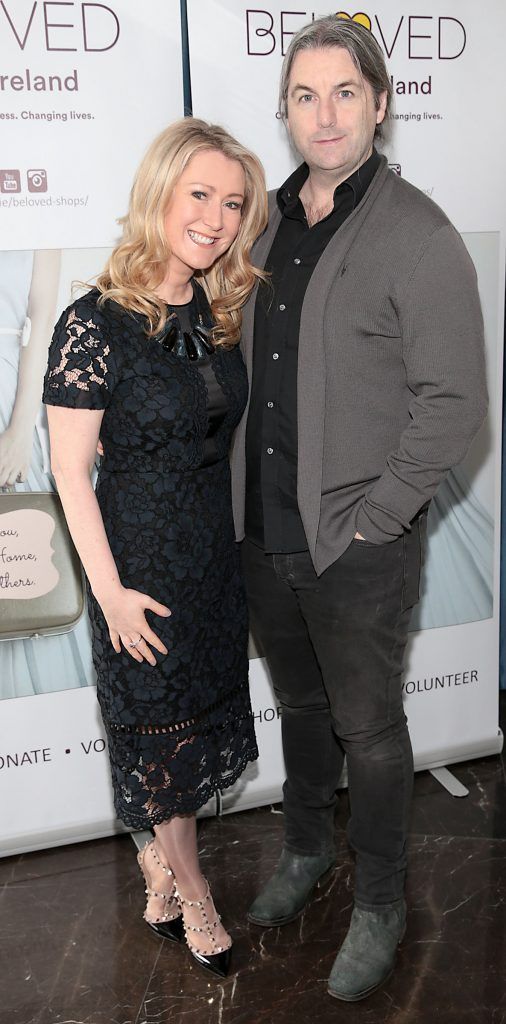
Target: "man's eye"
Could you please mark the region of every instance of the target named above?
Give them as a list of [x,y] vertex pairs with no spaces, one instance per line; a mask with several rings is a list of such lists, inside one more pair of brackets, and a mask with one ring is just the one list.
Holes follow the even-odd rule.
[[304,94],[300,97],[299,102],[304,103],[310,102],[313,98],[311,94]]
[[341,90],[339,94],[341,97],[347,99],[347,98],[351,98],[354,94],[349,90]]

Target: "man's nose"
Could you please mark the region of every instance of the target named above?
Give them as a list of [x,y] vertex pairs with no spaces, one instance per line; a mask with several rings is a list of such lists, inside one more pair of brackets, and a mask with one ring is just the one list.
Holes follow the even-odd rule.
[[327,128],[336,124],[336,114],[334,105],[330,99],[328,100],[320,100],[318,107],[318,123],[320,127]]

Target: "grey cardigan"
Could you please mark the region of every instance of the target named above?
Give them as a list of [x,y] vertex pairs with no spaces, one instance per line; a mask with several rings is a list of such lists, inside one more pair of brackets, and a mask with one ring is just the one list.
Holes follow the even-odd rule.
[[[447,471],[461,460],[485,416],[487,406],[482,319],[474,266],[460,237],[440,208],[413,186],[389,170],[385,157],[366,195],[327,246],[308,285],[301,313],[297,389],[298,435],[298,503],[313,563],[319,575],[345,551],[357,530],[372,543],[388,543],[407,530],[420,509],[428,503]],[[232,493],[237,540],[244,537],[246,411],[235,435],[232,452]],[[281,219],[274,193],[270,195],[270,222],[253,249],[253,263],[263,268]],[[255,291],[244,309],[242,347],[250,381],[252,370]]]

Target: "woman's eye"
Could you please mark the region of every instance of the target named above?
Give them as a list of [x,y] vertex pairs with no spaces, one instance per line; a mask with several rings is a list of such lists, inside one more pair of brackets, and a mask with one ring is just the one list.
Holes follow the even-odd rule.
[[196,190],[192,192],[192,196],[197,199],[201,199],[206,198],[207,194],[202,191]]
[[230,201],[225,204],[229,209],[235,210],[239,210],[239,212],[242,208],[242,204],[238,202],[234,201]]

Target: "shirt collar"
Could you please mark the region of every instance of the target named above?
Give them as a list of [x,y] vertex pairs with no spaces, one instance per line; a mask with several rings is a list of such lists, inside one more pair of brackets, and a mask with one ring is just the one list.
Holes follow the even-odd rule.
[[[374,147],[371,156],[354,172],[344,181],[338,185],[334,191],[334,210],[340,196],[346,189],[351,189],[354,195],[353,209],[359,204],[364,196],[382,160]],[[303,163],[288,177],[277,193],[277,201],[280,212],[284,215],[294,214],[298,205],[300,192],[309,174],[309,169],[306,163]]]

